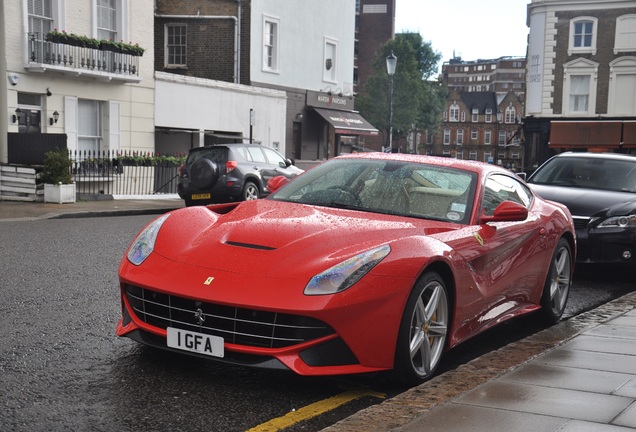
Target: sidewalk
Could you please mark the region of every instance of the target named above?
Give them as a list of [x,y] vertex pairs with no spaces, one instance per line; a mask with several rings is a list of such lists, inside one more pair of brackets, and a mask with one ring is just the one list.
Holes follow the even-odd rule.
[[[560,323],[529,337],[489,353],[384,402],[367,408],[325,429],[326,432],[355,432],[382,431],[409,432],[440,431],[502,432],[549,431],[572,432],[601,431],[616,432],[636,430],[636,291]],[[183,201],[177,197],[153,197],[80,202],[73,204],[60,204],[0,201],[0,225],[4,221],[145,214],[159,214],[184,206]]]
[[79,201],[75,203],[64,204],[10,201],[0,201],[0,222],[7,221],[65,218],[113,216],[121,215],[160,214],[184,206],[184,201],[176,195],[161,196],[153,195],[151,196],[136,196],[132,199],[113,199],[89,201]]

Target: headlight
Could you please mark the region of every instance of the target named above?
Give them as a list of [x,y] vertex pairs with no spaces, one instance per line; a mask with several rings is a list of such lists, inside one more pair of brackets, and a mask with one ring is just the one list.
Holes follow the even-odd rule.
[[391,249],[389,245],[385,245],[380,247],[367,251],[344,261],[313,277],[305,287],[304,294],[309,295],[323,295],[332,294],[346,290],[358,281],[380,262],[390,253]]
[[598,228],[614,228],[619,227],[623,228],[628,227],[636,227],[636,215],[629,215],[627,216],[621,216],[611,217],[605,220],[598,225]]
[[170,215],[170,212],[158,218],[149,224],[134,240],[127,254],[127,259],[133,264],[138,266],[147,258],[154,249],[155,242],[159,231],[162,225]]

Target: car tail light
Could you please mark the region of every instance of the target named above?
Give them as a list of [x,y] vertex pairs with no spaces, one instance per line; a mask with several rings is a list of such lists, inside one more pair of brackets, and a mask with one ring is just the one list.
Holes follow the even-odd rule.
[[228,174],[237,167],[238,163],[237,161],[227,161],[226,164],[226,173],[228,173]]

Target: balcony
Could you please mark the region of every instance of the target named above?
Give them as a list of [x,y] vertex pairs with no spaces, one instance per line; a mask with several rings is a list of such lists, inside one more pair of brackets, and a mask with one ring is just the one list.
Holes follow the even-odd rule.
[[70,45],[66,43],[58,43],[45,40],[38,34],[31,32],[28,36],[28,61],[24,68],[33,72],[39,72],[56,71],[74,77],[83,76],[106,81],[120,81],[126,83],[139,83],[142,79],[139,75],[139,64],[140,56],[129,54],[104,46],[96,48]]

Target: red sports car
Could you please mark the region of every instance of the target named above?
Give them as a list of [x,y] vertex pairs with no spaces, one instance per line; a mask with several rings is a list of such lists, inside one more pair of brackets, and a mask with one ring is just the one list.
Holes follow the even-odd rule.
[[444,351],[507,319],[537,311],[537,317],[556,323],[564,311],[570,287],[576,246],[572,217],[565,206],[539,198],[514,173],[490,164],[429,156],[369,153],[343,156],[327,161],[288,182],[272,180],[270,186],[277,190],[265,199],[236,203],[185,208],[165,214],[147,225],[131,244],[119,268],[123,316],[117,326],[117,334],[148,345],[236,364],[289,369],[301,375],[329,375],[394,370],[401,379],[416,384],[433,376]]

